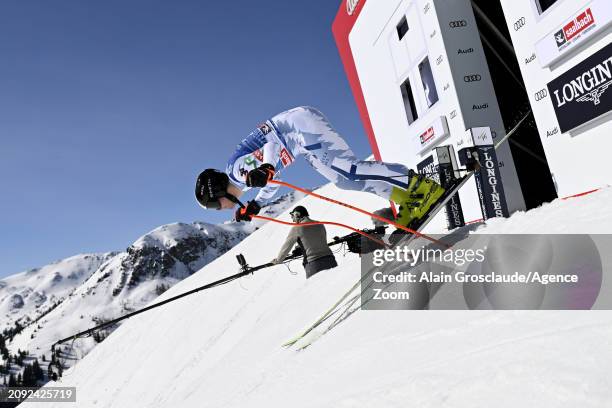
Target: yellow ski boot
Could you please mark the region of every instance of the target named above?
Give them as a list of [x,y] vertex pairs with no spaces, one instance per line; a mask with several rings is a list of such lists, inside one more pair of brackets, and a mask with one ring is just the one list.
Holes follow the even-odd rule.
[[409,227],[420,224],[421,219],[428,211],[443,195],[445,190],[439,184],[432,180],[421,175],[412,176],[407,190],[395,187],[392,189],[391,200],[399,205],[399,213],[396,222],[402,225]]

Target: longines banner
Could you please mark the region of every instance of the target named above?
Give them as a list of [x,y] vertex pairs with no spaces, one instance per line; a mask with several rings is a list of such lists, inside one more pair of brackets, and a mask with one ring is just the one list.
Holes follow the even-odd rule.
[[438,165],[434,161],[433,155],[428,155],[425,159],[418,163],[416,167],[418,173],[423,174],[437,182],[439,182]]
[[[446,188],[455,178],[454,174],[453,161],[450,157],[451,154],[454,155],[454,151],[452,150],[452,146],[443,146],[435,149],[435,153],[427,157],[416,165],[418,173],[423,174],[439,183]],[[462,208],[458,192],[449,201],[446,205],[447,226],[449,230],[464,226],[465,224]],[[434,154],[437,156],[438,160],[434,160]]]
[[566,132],[609,112],[612,108],[612,44],[609,44],[563,74],[547,84],[549,92],[561,131]]

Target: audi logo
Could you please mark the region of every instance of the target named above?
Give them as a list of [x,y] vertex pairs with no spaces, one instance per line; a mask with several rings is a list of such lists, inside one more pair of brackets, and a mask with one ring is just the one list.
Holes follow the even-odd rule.
[[466,27],[467,25],[467,21],[465,20],[457,20],[449,22],[450,29],[451,28],[455,28]]
[[468,75],[464,76],[464,81],[468,83],[473,82],[480,81],[481,79],[481,75],[477,74],[470,74],[472,75]]
[[548,96],[548,93],[546,89],[541,89],[541,90],[537,92],[534,94],[536,102],[537,101],[539,101],[543,99]]
[[525,24],[526,22],[525,17],[521,17],[513,24],[514,30],[517,31],[522,28]]

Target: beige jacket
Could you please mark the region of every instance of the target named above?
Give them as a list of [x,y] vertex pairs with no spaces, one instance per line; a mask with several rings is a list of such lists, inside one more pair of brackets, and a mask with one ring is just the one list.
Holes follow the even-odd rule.
[[[325,226],[321,224],[309,226],[293,226],[286,239],[277,256],[272,262],[279,263],[285,259],[300,238],[306,252],[307,261],[310,262],[325,256],[334,255],[327,244],[327,238]],[[308,217],[304,217],[300,223],[316,222]]]

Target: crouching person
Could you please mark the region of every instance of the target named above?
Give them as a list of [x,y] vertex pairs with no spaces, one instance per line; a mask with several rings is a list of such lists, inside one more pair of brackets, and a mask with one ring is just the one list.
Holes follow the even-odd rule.
[[[281,263],[291,251],[295,244],[298,244],[304,255],[303,263],[306,273],[306,278],[309,278],[320,271],[336,267],[337,263],[334,256],[327,243],[327,238],[325,226],[321,224],[301,226],[294,226],[290,231],[276,258],[271,262],[276,264]],[[294,223],[300,224],[312,222],[316,222],[309,218],[307,210],[302,206],[297,206],[292,210],[290,214]]]

